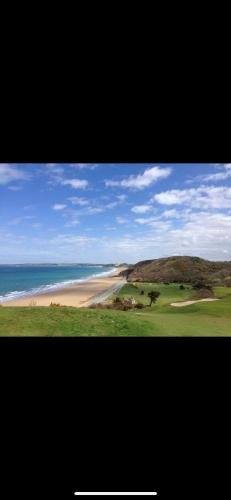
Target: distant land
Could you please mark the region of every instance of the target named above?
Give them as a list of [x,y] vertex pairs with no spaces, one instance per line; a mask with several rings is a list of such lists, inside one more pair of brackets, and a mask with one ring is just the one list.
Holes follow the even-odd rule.
[[16,267],[14,266],[21,267],[42,267],[61,266],[74,266],[83,267],[87,266],[96,267],[122,267],[129,266],[129,264],[123,263],[116,264],[112,263],[102,264],[96,263],[98,264],[92,263],[68,263],[65,262],[61,263],[23,263],[5,264],[7,263],[2,264],[0,263],[1,267],[5,266],[10,267],[8,266]]
[[214,286],[231,286],[231,261],[210,261],[198,257],[184,256],[173,256],[171,257],[141,261],[131,266],[126,270],[121,272],[121,275],[126,276],[128,282],[154,282],[159,283],[163,282],[176,283],[192,283],[193,281],[202,279]]

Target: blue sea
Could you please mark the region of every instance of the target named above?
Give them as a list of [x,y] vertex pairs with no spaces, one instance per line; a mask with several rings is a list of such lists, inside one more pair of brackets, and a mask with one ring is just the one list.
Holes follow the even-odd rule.
[[80,264],[71,264],[67,265],[63,264],[37,265],[21,265],[0,265],[0,303],[15,299],[47,292],[73,284],[83,282],[98,276],[106,276],[115,271],[115,268],[102,265]]

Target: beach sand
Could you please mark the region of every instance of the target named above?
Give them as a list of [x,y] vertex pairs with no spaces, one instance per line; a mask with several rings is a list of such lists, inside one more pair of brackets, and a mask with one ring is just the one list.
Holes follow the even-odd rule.
[[84,282],[71,285],[67,287],[58,289],[50,292],[18,299],[3,303],[2,304],[3,307],[14,307],[37,306],[50,306],[51,302],[64,306],[83,307],[90,305],[92,303],[102,301],[104,300],[115,291],[121,287],[127,281],[122,277],[117,274],[125,268],[120,268],[118,271],[106,277],[96,277],[91,280]]

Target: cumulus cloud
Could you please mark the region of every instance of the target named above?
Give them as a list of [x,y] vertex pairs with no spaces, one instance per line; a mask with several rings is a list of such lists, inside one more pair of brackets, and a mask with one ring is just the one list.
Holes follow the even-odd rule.
[[118,216],[117,218],[116,216],[116,222],[119,224],[123,224],[128,222],[128,219],[127,219],[123,217]]
[[152,224],[157,221],[160,220],[160,217],[147,217],[143,218],[139,218],[135,219],[135,223],[136,221],[137,223],[142,225],[145,224]]
[[210,210],[190,213],[187,220],[180,220],[177,227],[171,224],[167,224],[160,220],[149,219],[150,225],[145,218],[145,226],[140,225],[139,233],[128,235],[119,236],[113,226],[106,226],[108,234],[95,238],[90,238],[84,235],[60,234],[50,238],[28,238],[24,236],[22,241],[19,236],[15,237],[9,233],[2,234],[1,254],[6,256],[15,255],[14,249],[17,244],[17,257],[25,257],[41,255],[45,257],[49,256],[51,262],[56,260],[56,256],[60,260],[72,262],[76,261],[76,251],[79,261],[109,262],[113,247],[113,261],[135,262],[142,260],[172,255],[194,255],[213,260],[231,260],[231,214],[214,213]]
[[107,203],[106,208],[112,209],[115,208],[118,204],[118,202],[112,202],[108,204]]
[[70,200],[73,205],[85,206],[89,205],[89,200],[85,199],[86,198],[76,197],[71,197],[67,199]]
[[85,189],[88,185],[89,184],[87,180],[75,179],[63,179],[59,182],[64,186],[69,185],[73,188],[76,189]]
[[79,221],[77,220],[73,220],[68,222],[63,226],[68,227],[74,227],[79,224]]
[[[64,168],[58,165],[54,164],[47,164],[46,167],[47,167],[46,172],[50,175],[55,177],[58,176],[57,178],[63,174],[64,172]],[[44,170],[42,170],[41,173],[44,173]],[[60,178],[61,180],[61,176]]]
[[230,177],[231,177],[231,164],[226,164],[223,166],[224,170],[220,172],[207,175],[203,177],[203,181],[215,181],[224,180]]
[[191,184],[195,182],[196,181],[204,182],[208,182],[210,181],[215,182],[225,180],[231,177],[231,164],[214,164],[213,166],[217,169],[219,169],[219,172],[212,173],[204,175],[202,174],[190,179],[186,181],[187,184]]
[[224,180],[230,177],[231,177],[231,171],[223,171],[225,172],[221,172],[213,174],[208,175],[203,177],[203,181],[215,181]]
[[[0,185],[4,186],[12,182],[25,180],[29,180],[31,177],[31,175],[23,170],[18,168],[18,167],[7,164],[0,164]],[[14,186],[14,190],[16,190],[15,188]]]
[[121,202],[125,201],[127,199],[127,195],[123,194],[119,195],[117,195],[118,200]]
[[[103,242],[106,248],[113,248],[114,256],[118,255],[120,260],[135,261],[173,255],[188,255],[217,260],[226,260],[231,259],[231,247],[230,243],[231,235],[231,215],[219,214],[214,214],[210,212],[191,213],[188,221],[184,221],[178,229],[170,224],[152,220],[149,217],[150,228],[140,233],[138,238],[128,237],[108,239]],[[145,224],[149,220],[145,219]]]
[[64,209],[65,207],[66,209],[66,205],[64,204],[54,204],[52,208],[54,209],[52,210],[59,211],[60,211]]
[[190,206],[194,208],[221,208],[219,209],[227,208],[231,208],[231,188],[223,186],[222,187],[210,186],[199,186],[201,187],[182,190],[171,190],[159,193],[153,196],[153,200],[163,205],[182,205],[182,204]]
[[69,179],[65,177],[65,170],[63,167],[51,164],[52,165],[47,165],[46,172],[49,176],[51,180],[50,179],[49,184],[59,184],[64,186],[68,186],[68,185],[75,189],[84,189],[88,186],[89,182],[85,179],[83,179],[73,178]]
[[81,163],[70,163],[70,166],[75,167],[80,169],[84,169],[95,170],[93,169],[97,168],[98,164]]
[[94,214],[99,213],[104,211],[104,208],[100,207],[90,207],[86,208],[86,209],[85,213],[90,214]]
[[135,213],[145,213],[151,210],[153,208],[149,205],[140,205],[132,207],[131,211],[133,211]]
[[106,187],[112,187],[119,186],[125,188],[138,189],[143,189],[148,187],[159,180],[163,179],[167,177],[171,174],[172,170],[171,168],[161,168],[157,166],[149,169],[146,169],[143,173],[136,176],[132,175],[127,178],[120,181],[108,180],[104,181]]
[[16,225],[20,224],[25,221],[28,220],[34,219],[36,217],[32,215],[25,215],[27,216],[23,216],[17,217],[13,219],[8,222],[9,225]]

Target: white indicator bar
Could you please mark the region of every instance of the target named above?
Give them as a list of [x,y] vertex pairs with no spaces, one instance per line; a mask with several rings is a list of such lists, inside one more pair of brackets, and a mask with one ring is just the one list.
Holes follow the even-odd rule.
[[153,496],[157,495],[157,492],[74,492],[74,495],[83,496]]

